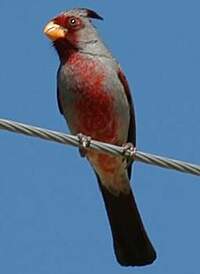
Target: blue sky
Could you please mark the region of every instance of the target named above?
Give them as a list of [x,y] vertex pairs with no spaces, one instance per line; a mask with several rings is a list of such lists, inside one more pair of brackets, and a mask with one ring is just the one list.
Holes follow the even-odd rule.
[[[200,186],[198,177],[192,176],[139,163],[135,164],[132,183],[138,204],[146,227],[158,254],[158,258],[153,265],[141,268],[122,268],[115,262],[110,231],[103,204],[94,175],[87,162],[79,157],[78,152],[74,148],[6,132],[0,131],[0,161],[1,165],[0,196],[0,273],[9,274],[13,273],[18,274],[111,273],[166,274],[170,273],[193,274],[199,273],[199,259],[200,229],[199,206]],[[199,31],[200,19],[199,14],[200,2],[194,0],[110,1],[63,1],[28,1],[22,0],[14,1],[0,0],[1,41],[0,52],[1,67],[0,72],[0,118],[5,118],[65,132],[67,126],[58,111],[55,92],[58,59],[48,40],[42,34],[43,25],[60,11],[74,7],[87,7],[98,11],[106,20],[95,23],[106,43],[120,62],[126,74],[133,92],[136,109],[138,150],[180,159],[195,163],[200,163],[200,126],[199,119],[200,83],[199,79],[200,63],[200,40]]]

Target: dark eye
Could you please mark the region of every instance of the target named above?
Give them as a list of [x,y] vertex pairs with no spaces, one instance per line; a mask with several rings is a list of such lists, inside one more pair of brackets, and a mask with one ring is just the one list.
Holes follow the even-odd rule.
[[69,24],[72,26],[76,26],[78,24],[78,20],[74,17],[73,17],[69,19]]

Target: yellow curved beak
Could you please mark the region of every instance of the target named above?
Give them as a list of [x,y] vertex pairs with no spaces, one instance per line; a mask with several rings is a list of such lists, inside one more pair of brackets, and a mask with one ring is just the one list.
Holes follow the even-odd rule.
[[50,21],[45,27],[43,31],[43,32],[51,41],[55,41],[60,38],[64,38],[66,35],[67,31],[68,30],[61,27],[61,26],[57,24],[52,21]]

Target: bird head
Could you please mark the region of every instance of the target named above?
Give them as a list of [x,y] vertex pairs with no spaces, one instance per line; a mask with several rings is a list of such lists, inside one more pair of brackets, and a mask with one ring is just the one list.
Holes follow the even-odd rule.
[[86,45],[94,42],[97,38],[97,34],[95,29],[91,22],[91,19],[98,19],[103,20],[103,18],[94,11],[87,9],[75,9],[63,12],[58,15],[48,22],[44,29],[44,34],[51,40],[59,55],[61,57],[67,53],[74,50],[78,50],[82,48]]

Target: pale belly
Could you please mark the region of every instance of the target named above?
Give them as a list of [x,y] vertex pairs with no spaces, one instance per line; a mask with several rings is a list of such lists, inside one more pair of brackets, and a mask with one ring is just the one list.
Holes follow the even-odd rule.
[[[70,76],[70,73],[63,72],[60,77],[62,78],[62,85],[60,88],[60,99],[67,122],[70,129],[73,134],[81,133],[90,137],[95,140],[113,144],[120,145],[127,142],[130,114],[127,99],[116,75],[112,78],[108,78],[104,68],[98,67],[98,71],[94,71],[92,62],[86,68],[82,69],[79,68],[80,64],[78,64],[75,75]],[[99,153],[92,151],[87,151],[87,157],[91,164],[99,175],[104,184],[110,184],[112,189],[116,183],[115,177],[118,177],[118,185],[122,181],[122,186],[127,179],[127,172],[124,171],[126,164],[122,162],[122,158],[111,156],[103,153]]]

